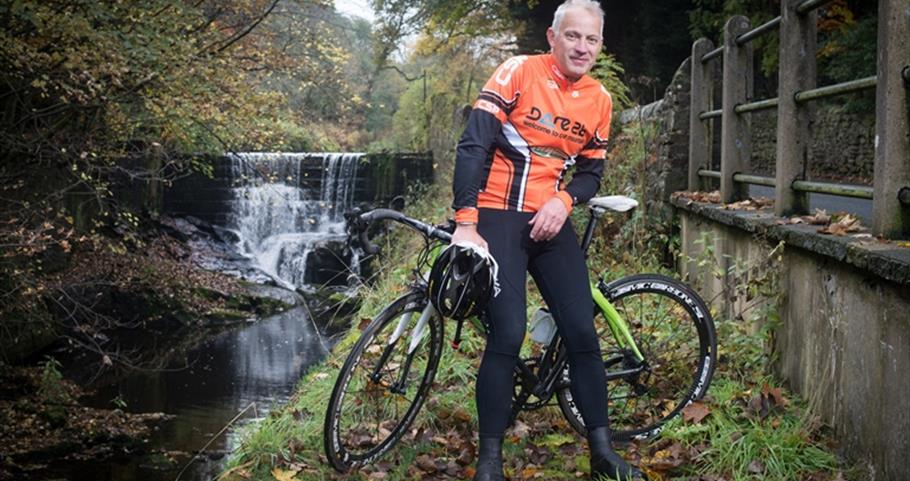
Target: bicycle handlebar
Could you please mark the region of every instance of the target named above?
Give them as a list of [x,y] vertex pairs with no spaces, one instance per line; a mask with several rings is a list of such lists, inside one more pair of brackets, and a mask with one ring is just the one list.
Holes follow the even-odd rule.
[[348,225],[352,234],[356,233],[363,248],[369,254],[376,254],[379,250],[379,246],[369,241],[367,234],[368,227],[373,223],[378,221],[391,220],[407,226],[417,231],[426,237],[445,242],[450,242],[451,234],[446,226],[436,226],[425,223],[419,220],[408,217],[402,213],[394,210],[380,208],[359,214],[352,212],[345,215],[348,220]]

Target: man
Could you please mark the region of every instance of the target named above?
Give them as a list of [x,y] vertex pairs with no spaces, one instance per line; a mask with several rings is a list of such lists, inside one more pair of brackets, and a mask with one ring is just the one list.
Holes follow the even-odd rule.
[[[490,331],[477,379],[476,398],[479,420],[479,454],[475,481],[503,480],[501,445],[510,414],[514,368],[526,330],[526,276],[530,271],[557,323],[567,346],[572,381],[571,390],[588,428],[593,476],[605,475],[618,480],[636,479],[642,476],[612,450],[607,416],[605,371],[593,322],[593,306],[584,258],[568,216],[573,206],[588,201],[599,189],[613,103],[608,92],[588,75],[602,46],[603,11],[597,2],[590,0],[568,0],[557,9],[547,37],[551,50],[550,54],[513,57],[500,66],[482,90],[458,146],[453,187],[457,226],[452,242],[471,242],[488,249],[499,264],[500,293],[491,299],[486,313]],[[567,186],[562,182],[566,170],[574,163],[576,171]]]

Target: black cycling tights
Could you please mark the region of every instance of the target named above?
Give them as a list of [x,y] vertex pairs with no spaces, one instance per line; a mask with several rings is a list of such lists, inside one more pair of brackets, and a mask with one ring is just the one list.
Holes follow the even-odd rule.
[[535,242],[529,238],[531,213],[480,208],[478,231],[483,236],[499,266],[500,294],[490,300],[487,312],[490,330],[476,384],[476,400],[479,419],[479,434],[483,437],[502,437],[507,426],[513,393],[513,372],[526,331],[526,287],[527,271],[531,274],[554,318],[567,347],[572,382],[571,392],[588,428],[607,426],[606,378],[598,340],[593,324],[593,304],[585,261],[571,223],[567,220],[558,235],[549,241]]

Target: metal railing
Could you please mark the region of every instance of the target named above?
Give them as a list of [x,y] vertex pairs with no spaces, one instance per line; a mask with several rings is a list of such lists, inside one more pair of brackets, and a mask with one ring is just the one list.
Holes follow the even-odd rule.
[[[782,0],[781,15],[754,28],[746,17],[738,16],[729,19],[724,29],[724,44],[716,48],[708,39],[698,39],[692,46],[693,69],[690,101],[689,190],[700,190],[705,178],[719,179],[722,201],[731,202],[743,198],[746,184],[762,185],[775,188],[775,210],[778,215],[804,213],[808,206],[807,193],[818,193],[873,200],[873,229],[878,234],[895,237],[910,237],[910,164],[907,144],[908,118],[906,109],[889,107],[906,105],[910,80],[910,56],[903,42],[910,32],[905,22],[885,22],[879,36],[877,75],[821,87],[816,86],[816,37],[817,9],[833,0]],[[828,97],[848,94],[876,88],[876,120],[875,171],[872,187],[809,181],[804,178],[807,168],[810,115],[809,102]],[[751,155],[751,131],[741,115],[769,109],[777,109],[777,148],[775,177],[745,174]],[[780,30],[779,96],[774,98],[751,100],[752,56],[752,41],[775,30]],[[709,170],[713,141],[709,120],[721,118],[721,171]],[[713,59],[722,59],[723,75],[722,81],[723,97],[721,108],[713,109]],[[879,0],[880,15],[903,12],[902,0]],[[883,83],[896,84],[904,88],[883,88]]]

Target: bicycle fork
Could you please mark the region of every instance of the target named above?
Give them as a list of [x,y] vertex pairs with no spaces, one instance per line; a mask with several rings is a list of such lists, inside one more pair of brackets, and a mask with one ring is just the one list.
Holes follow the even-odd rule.
[[[641,394],[648,389],[639,382],[639,375],[649,368],[647,361],[639,349],[631,333],[629,326],[606,297],[601,289],[603,281],[597,286],[592,285],[591,291],[594,302],[601,310],[613,335],[621,350],[620,354],[609,358],[604,362],[608,381],[623,379],[630,383],[637,394]],[[616,371],[610,371],[610,367],[621,363],[624,369]]]
[[[407,354],[398,379],[389,388],[391,392],[398,394],[405,394],[407,387],[407,379],[416,349],[421,341],[424,332],[429,322],[430,317],[434,312],[434,308],[431,303],[427,303],[420,316],[416,325],[411,331]],[[396,347],[406,330],[413,313],[409,312],[402,316],[374,368],[370,378],[375,384],[381,380],[381,370]]]

